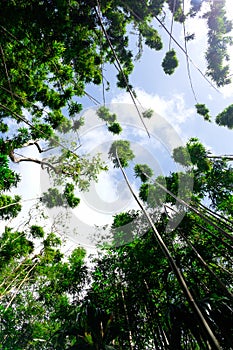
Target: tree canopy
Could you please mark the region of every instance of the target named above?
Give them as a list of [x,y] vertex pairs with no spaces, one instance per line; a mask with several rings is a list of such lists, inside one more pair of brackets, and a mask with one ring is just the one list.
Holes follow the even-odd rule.
[[[232,154],[216,155],[195,135],[184,144],[173,148],[171,156],[178,167],[160,175],[147,162],[146,155],[140,154],[143,161],[138,162],[134,146],[130,142],[130,115],[124,118],[128,128],[121,124],[119,115],[109,107],[105,99],[105,91],[118,88],[128,93],[146,134],[151,137],[150,122],[156,119],[156,112],[149,106],[141,108],[131,78],[134,67],[141,58],[145,47],[155,51],[161,51],[166,45],[160,33],[161,27],[168,33],[170,42],[160,62],[165,78],[172,79],[180,67],[178,49],[183,53],[187,63],[188,76],[195,100],[193,107],[208,123],[213,118],[207,105],[197,100],[192,84],[189,65],[192,61],[187,50],[187,42],[195,40],[195,33],[186,33],[185,25],[189,19],[201,17],[207,24],[206,72],[201,74],[208,84],[217,89],[231,83],[228,48],[232,43],[232,22],[226,18],[225,0],[189,0],[187,12],[184,0],[121,1],[34,0],[28,1],[0,0],[1,9],[0,28],[0,214],[2,221],[0,239],[0,350],[47,350],[55,349],[84,350],[215,349],[233,350],[232,304],[232,274],[233,181]],[[81,203],[80,192],[89,192],[102,173],[110,176],[114,173],[116,182],[121,174],[138,208],[113,213],[112,223],[102,229],[98,242],[98,254],[88,258],[84,248],[79,244],[71,251],[66,251],[68,216]],[[90,124],[102,123],[104,134],[103,142],[108,158],[104,160],[101,153],[88,152],[80,139],[80,133],[87,120],[82,113],[84,96],[99,106],[93,109],[94,119]],[[21,169],[30,162],[46,177],[46,186],[34,200],[36,204],[17,222],[26,201],[31,199],[17,192],[24,174]],[[216,114],[215,124],[233,128],[233,104]],[[174,21],[183,28],[184,46],[180,44],[173,27]],[[46,210],[53,210],[58,214],[52,223],[47,221]],[[89,91],[102,91],[102,104]],[[109,82],[104,72],[114,70],[116,75]],[[29,192],[36,179],[32,178],[24,192]],[[171,29],[167,27],[167,18],[171,18]],[[77,232],[84,229],[76,225]],[[138,51],[132,45],[133,39]],[[105,190],[110,195],[107,184]]]

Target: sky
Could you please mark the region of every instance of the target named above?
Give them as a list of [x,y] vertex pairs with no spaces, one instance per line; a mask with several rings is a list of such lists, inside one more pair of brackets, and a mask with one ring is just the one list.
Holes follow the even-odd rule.
[[[151,136],[147,135],[139,118],[128,93],[114,87],[113,70],[106,67],[106,77],[111,81],[111,88],[109,92],[105,92],[105,99],[111,110],[117,113],[119,122],[123,127],[123,132],[121,136],[113,138],[106,130],[106,126],[95,118],[96,107],[88,99],[83,99],[86,123],[79,136],[82,144],[82,151],[92,154],[101,152],[110,169],[108,173],[101,173],[98,184],[93,183],[88,193],[79,193],[81,202],[77,209],[70,210],[69,217],[68,241],[73,245],[81,244],[90,250],[94,245],[92,241],[97,231],[96,225],[104,225],[112,222],[112,216],[129,208],[138,209],[137,205],[132,198],[119,170],[114,169],[108,158],[108,151],[112,141],[118,139],[125,139],[129,140],[136,156],[134,161],[127,173],[134,189],[137,190],[139,182],[134,178],[132,168],[137,163],[147,163],[152,167],[155,176],[164,175],[179,168],[171,159],[172,148],[185,144],[190,137],[198,137],[205,146],[214,154],[232,154],[232,131],[224,127],[217,126],[214,122],[214,117],[227,106],[233,103],[233,83],[216,91],[201,75],[194,66],[190,64],[193,87],[199,103],[205,103],[213,117],[213,122],[209,123],[196,113],[194,106],[196,102],[193,96],[188,77],[185,56],[173,42],[172,47],[176,50],[180,65],[172,76],[166,76],[163,71],[161,65],[162,60],[169,47],[169,37],[162,28],[158,28],[164,43],[164,49],[160,53],[144,47],[142,58],[135,64],[135,68],[130,80],[136,91],[138,100],[143,109],[153,108],[154,112],[152,119],[145,121]],[[39,197],[47,185],[47,179],[38,166],[27,164],[21,164],[16,167],[22,174],[22,182],[16,192],[23,192],[26,199]],[[207,29],[205,23],[198,18],[193,18],[186,26],[186,32],[191,33],[195,30],[195,40],[188,43],[188,53],[194,63],[204,72],[205,68],[205,54]],[[86,90],[103,104],[102,87],[95,87],[87,86]],[[183,28],[178,24],[174,23],[173,34],[183,46]],[[226,0],[228,18],[233,20],[233,13],[232,0]],[[231,71],[233,74],[233,46],[230,51],[231,62]],[[28,202],[23,213],[25,218],[32,202]],[[130,44],[136,54],[136,45],[133,37]],[[23,153],[34,155],[34,149],[28,149]],[[166,25],[170,28],[171,16],[166,18]],[[49,219],[56,214],[56,210],[48,213]],[[157,24],[153,23],[157,28]]]

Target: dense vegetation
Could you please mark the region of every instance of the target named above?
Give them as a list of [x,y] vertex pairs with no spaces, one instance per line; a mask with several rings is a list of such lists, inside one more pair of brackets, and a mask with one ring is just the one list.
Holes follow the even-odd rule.
[[[87,263],[84,248],[78,247],[70,253],[64,253],[62,237],[57,234],[55,225],[44,227],[45,216],[43,208],[76,208],[80,202],[75,190],[87,191],[92,180],[96,181],[100,172],[109,170],[99,155],[92,157],[82,152],[82,147],[75,142],[66,143],[66,135],[72,131],[76,136],[86,121],[79,115],[82,109],[81,98],[89,95],[85,87],[104,84],[103,66],[116,66],[116,85],[127,91],[136,105],[136,94],[129,80],[135,64],[134,54],[129,47],[130,27],[137,33],[139,51],[136,58],[142,56],[144,44],[155,50],[162,50],[163,43],[155,26],[165,26],[164,13],[171,15],[173,20],[183,25],[189,17],[199,16],[203,3],[209,3],[208,9],[203,18],[208,24],[207,74],[213,84],[220,87],[230,83],[227,49],[232,40],[229,34],[233,26],[227,19],[223,1],[190,0],[190,12],[184,13],[182,0],[121,1],[33,0],[1,0],[0,42],[0,215],[2,220],[14,219],[20,213],[24,199],[15,193],[22,177],[16,170],[15,164],[25,162],[36,163],[49,174],[51,187],[41,194],[34,209],[17,229],[2,225],[0,244],[0,350],[51,349],[141,350],[152,349],[233,349],[232,257],[233,175],[231,164],[232,156],[217,156],[210,153],[198,138],[192,137],[186,145],[173,149],[173,158],[184,170],[155,178],[152,169],[146,164],[131,165],[134,157],[128,140],[116,139],[109,148],[109,158],[117,169],[121,171],[140,207],[138,211],[132,210],[115,215],[110,231],[112,242],[102,240],[99,255]],[[105,122],[108,132],[118,136],[123,130],[115,115],[104,104],[96,111],[96,117]],[[161,62],[165,74],[171,75],[179,64],[174,48],[170,48]],[[217,115],[215,123],[233,128],[232,104]],[[131,187],[123,168],[128,166],[133,169],[135,177],[141,181],[138,197]],[[209,109],[203,103],[196,103],[197,112],[210,121]],[[153,118],[153,111],[149,109],[138,115],[145,127],[144,120]],[[22,155],[23,151],[33,146],[35,157]],[[193,34],[186,36],[186,41],[195,39]],[[182,194],[178,187],[182,181]]]

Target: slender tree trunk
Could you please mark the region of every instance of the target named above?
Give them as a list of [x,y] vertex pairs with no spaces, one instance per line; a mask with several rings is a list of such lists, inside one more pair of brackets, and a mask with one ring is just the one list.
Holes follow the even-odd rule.
[[124,292],[122,286],[121,288],[121,295],[124,309],[126,321],[127,323],[128,331],[129,345],[129,349],[132,350],[133,350],[133,340],[130,324],[128,312],[127,307],[125,300],[125,297]]
[[[148,213],[144,207],[135,194],[133,190],[123,169],[118,156],[117,151],[116,152],[117,160],[120,168],[127,184],[134,198],[145,215],[154,233],[154,235],[169,263],[178,281],[183,292],[186,297],[189,304],[194,313],[199,321],[200,325],[203,329],[205,331],[206,335],[214,349],[221,350],[220,344],[215,336],[194,299],[188,287],[184,278],[175,261],[171,255],[167,247],[151,219]],[[171,192],[169,191],[165,190],[168,192]]]
[[[153,325],[153,319],[155,316],[158,324],[158,335],[160,339],[160,343],[162,347],[164,350],[168,350],[169,348],[169,342],[165,332],[161,324],[159,317],[158,312],[156,308],[153,304],[150,299],[149,299],[150,317],[151,320]],[[151,291],[150,293],[150,289],[145,279],[143,279],[145,287],[146,286],[147,293],[150,297]],[[159,347],[158,348],[159,350]]]
[[218,213],[215,212],[201,203],[200,202],[199,206],[208,212],[211,216],[216,218],[216,220],[217,220],[224,225],[230,230],[232,230],[233,228],[233,222],[232,222],[222,215]]
[[185,241],[188,245],[194,252],[197,257],[197,258],[207,271],[212,275],[219,285],[220,287],[227,296],[231,298],[229,299],[233,298],[233,296],[231,292],[229,291],[228,290],[224,283],[221,280],[208,265],[206,262],[198,252],[196,249],[189,240],[185,237],[183,233],[180,232],[180,229],[179,232],[180,235]]

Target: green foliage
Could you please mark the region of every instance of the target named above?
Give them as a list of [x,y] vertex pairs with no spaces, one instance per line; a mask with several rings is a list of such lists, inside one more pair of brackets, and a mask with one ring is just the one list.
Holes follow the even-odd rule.
[[208,153],[204,146],[203,146],[197,138],[191,138],[187,144],[187,149],[189,153],[192,164],[196,165],[200,171],[207,171],[209,170],[211,165],[210,162],[210,161],[207,156],[208,156]]
[[[53,233],[46,234],[42,228],[34,225],[30,230],[30,234],[36,234],[37,238],[41,240],[42,245],[40,250],[34,248],[33,244],[27,237],[26,233],[20,232],[14,232],[8,229],[2,235],[0,241],[0,268],[1,272],[0,283],[1,302],[0,315],[1,332],[0,335],[1,346],[5,349],[22,349],[31,348],[40,350],[50,348],[63,349],[68,347],[71,343],[75,344],[81,330],[75,327],[77,314],[79,306],[77,302],[73,302],[69,299],[74,299],[80,296],[85,283],[86,271],[83,262],[85,254],[84,250],[78,246],[64,262],[61,252],[56,248],[62,243]],[[77,331],[77,335],[73,337],[71,329]],[[16,323],[18,325],[13,333],[12,331]]]
[[98,117],[108,123],[113,123],[115,122],[117,118],[116,114],[110,113],[109,109],[106,107],[105,106],[101,106],[97,111],[96,113]]
[[165,202],[166,198],[166,194],[157,186],[153,184],[143,183],[140,187],[139,194],[139,198],[143,200],[148,206],[152,208],[156,208],[160,206]]
[[161,39],[156,29],[153,28],[146,23],[143,23],[139,25],[139,28],[140,32],[145,39],[145,42],[147,46],[148,46],[152,49],[159,50],[161,50],[163,46]]
[[0,132],[5,133],[9,130],[8,125],[2,122],[0,122]]
[[187,35],[185,37],[185,41],[187,42],[191,41],[195,39],[195,34],[193,33],[191,34],[187,33]]
[[222,111],[222,112],[217,115],[215,120],[217,124],[222,126],[226,126],[230,129],[232,129],[233,127],[233,105],[230,105]]
[[13,230],[9,228],[5,228],[4,232],[2,234],[0,241],[0,265],[1,273],[4,273],[4,269],[9,265],[14,262],[15,259],[20,260],[20,258],[24,257],[31,253],[32,252],[34,247],[32,242],[29,239],[28,241],[25,234],[21,232],[13,232]]
[[175,70],[178,65],[178,60],[176,56],[176,53],[174,49],[168,51],[165,56],[163,60],[162,65],[164,72],[169,75],[173,74]]
[[0,216],[3,220],[7,220],[11,218],[15,218],[21,210],[22,206],[19,202],[20,202],[21,198],[20,196],[16,195],[13,197],[6,195],[1,194],[0,197]]
[[203,1],[204,0],[199,1],[201,0],[191,0],[190,5],[191,3],[191,16],[193,17],[200,11]]
[[225,4],[225,0],[219,0],[211,3],[210,10],[206,15],[209,30],[208,35],[208,48],[206,53],[207,67],[207,73],[219,87],[223,86],[231,82],[230,78],[228,77],[230,73],[229,69],[229,65],[224,62],[229,61],[229,57],[227,53],[227,46],[232,43],[231,37],[225,34],[230,33],[232,26],[232,22],[228,20],[226,16],[226,12],[224,8]]
[[102,171],[107,171],[108,168],[102,160],[99,153],[91,159],[89,155],[80,157],[76,153],[68,151],[63,149],[58,157],[57,156],[56,162],[57,166],[55,167],[56,173],[60,175],[54,179],[54,184],[60,186],[66,184],[67,180],[71,181],[76,185],[77,185],[79,190],[84,191],[88,189],[91,181],[97,181],[98,174]]
[[[192,347],[203,348],[208,342],[204,334],[200,329],[196,333],[197,321],[192,310],[188,307],[183,294],[171,269],[151,231],[147,230],[141,239],[136,239],[123,247],[113,248],[104,256],[97,259],[95,270],[93,274],[93,283],[88,298],[98,303],[99,308],[112,311],[114,317],[111,330],[115,346],[120,344],[122,348],[130,349],[131,341],[138,349],[155,348],[164,348],[162,339],[158,335],[162,329],[169,345],[182,349],[187,349],[192,342]],[[176,254],[177,263],[181,265],[183,274],[193,293],[202,312],[221,340],[221,345],[227,348],[231,346],[230,342],[232,329],[225,330],[225,323],[232,317],[228,302],[232,305],[228,297],[223,296],[223,292],[219,286],[217,281],[200,261],[192,248],[186,241],[196,244],[197,249],[207,264],[213,268],[218,277],[224,278],[226,285],[230,288],[231,279],[227,272],[221,269],[227,262],[230,255],[230,249],[222,245],[218,235],[211,236],[208,231],[209,225],[197,216],[191,213],[187,213],[181,225],[174,231],[168,235],[165,231],[166,219],[156,220],[156,226],[169,250]],[[144,224],[140,215],[134,223],[134,227],[140,227]],[[120,215],[117,226],[122,225],[121,218],[127,222],[127,215]],[[222,257],[221,263],[213,253],[217,251]]]
[[74,129],[75,131],[79,129],[79,128],[85,124],[85,121],[83,117],[79,118],[79,119],[74,121],[73,125],[72,129],[73,127],[73,131]]
[[123,129],[122,128],[119,123],[115,123],[117,122],[113,123],[108,126],[108,130],[114,134],[118,134],[116,135],[120,134]]
[[117,118],[117,117],[115,113],[111,113],[109,109],[107,107],[103,106],[101,106],[97,111],[96,113],[98,117],[104,121],[105,121],[108,126],[108,131],[112,132],[114,134],[120,134],[122,130],[122,129],[119,123],[116,122]]
[[205,104],[199,104],[199,103],[195,105],[198,115],[199,114],[203,116],[205,120],[210,121],[211,118],[209,114],[209,110],[206,106]]
[[227,164],[225,159],[220,157],[219,159],[211,156],[211,155],[200,142],[197,138],[191,138],[185,147],[180,147],[173,150],[173,157],[175,161],[183,165],[192,167],[192,171],[194,183],[193,191],[195,196],[200,199],[206,196],[210,202],[212,207],[222,211],[227,215],[232,215],[231,207],[232,197],[232,187],[231,183],[232,179],[232,168]]
[[82,105],[76,102],[72,101],[69,106],[69,115],[73,117],[77,114],[79,114],[82,110]]
[[135,231],[137,231],[134,224],[135,223],[135,219],[138,217],[139,213],[138,211],[131,210],[127,212],[123,212],[118,214],[113,217],[113,222],[111,226],[112,241],[111,245],[118,247],[123,246],[128,243],[133,241],[136,236],[137,232]]
[[149,109],[147,110],[143,112],[142,111],[142,116],[145,118],[150,119],[153,115],[154,111],[151,109]]
[[181,22],[181,23],[185,21],[185,16],[183,12],[182,4],[182,0],[167,0],[169,8],[173,15],[175,21]]
[[52,135],[53,137],[53,130],[51,126],[47,124],[43,124],[39,123],[34,125],[31,131],[31,135],[33,139],[37,140],[38,139],[43,139],[48,140]]
[[176,162],[184,166],[190,166],[192,164],[191,161],[189,152],[187,147],[180,146],[174,149],[173,148],[173,152],[172,156],[175,161]]
[[65,206],[68,204],[69,207],[74,208],[80,203],[80,199],[74,195],[74,184],[70,183],[66,183],[65,187],[64,192],[62,195],[57,188],[50,188],[49,187],[48,192],[43,193],[43,197],[42,195],[41,200],[48,208],[60,207]]
[[47,117],[45,117],[45,121],[50,123],[49,124],[53,127],[52,128],[64,133],[68,132],[71,128],[72,124],[70,120],[69,120],[62,114],[60,110],[56,110],[53,112],[48,113]]
[[8,159],[6,155],[0,154],[0,192],[3,191],[7,191],[12,187],[16,187],[20,179],[20,176],[9,168],[9,163]]
[[44,231],[42,227],[36,225],[32,225],[30,229],[30,232],[33,238],[43,238],[45,235]]
[[173,150],[173,157],[175,161],[183,165],[188,166],[192,164],[197,166],[197,168],[201,171],[207,171],[210,169],[211,165],[210,161],[208,158],[208,153],[204,146],[201,143],[197,138],[191,138],[187,143],[186,147],[181,146]]
[[41,201],[49,208],[57,207],[62,206],[63,206],[64,202],[64,197],[59,191],[57,188],[50,188],[49,187],[48,192],[44,192],[41,198]]
[[[206,349],[211,346],[193,311],[188,305],[179,283],[158,242],[140,212],[132,211],[115,215],[110,231],[112,235],[112,246],[95,258],[88,274],[84,264],[85,252],[80,246],[64,258],[60,250],[62,240],[52,232],[47,232],[37,224],[25,226],[21,233],[7,227],[0,236],[0,293],[1,297],[0,316],[0,348],[5,349],[32,350],[95,349]],[[84,124],[84,118],[74,119],[83,107],[77,102],[85,93],[86,85],[101,84],[103,67],[116,61],[113,50],[123,68],[117,74],[117,86],[134,92],[129,80],[133,67],[133,54],[129,48],[128,28],[133,27],[150,48],[157,50],[162,48],[161,38],[150,22],[154,17],[164,13],[167,3],[175,21],[185,21],[181,0],[123,1],[100,1],[100,16],[108,34],[108,39],[101,29],[97,3],[90,1],[38,1],[3,1],[1,8],[0,44],[1,48],[0,83],[0,132],[5,133],[0,140],[0,215],[3,220],[15,218],[21,208],[19,196],[12,197],[2,194],[18,184],[19,177],[9,166],[9,158],[14,162],[14,151],[29,144],[38,146],[34,141],[53,147],[51,159],[46,158],[43,167],[53,174],[54,186],[42,195],[42,202],[50,208],[62,206],[74,208],[79,204],[79,198],[75,197],[75,189],[87,190],[91,180],[96,180],[100,171],[108,169],[99,156],[91,158],[87,155],[79,155],[66,148],[60,152],[63,134],[72,129],[77,130]],[[143,183],[139,191],[140,198],[144,201],[154,223],[181,272],[205,318],[224,349],[232,348],[232,305],[228,294],[232,287],[232,242],[231,238],[233,209],[233,170],[224,159],[214,159],[198,139],[192,138],[185,146],[173,150],[173,159],[188,168],[186,173],[176,172],[157,178],[155,184]],[[227,50],[231,40],[227,35],[231,29],[231,24],[226,18],[223,0],[210,2],[210,10],[206,15],[208,27],[207,74],[220,86],[230,83]],[[167,209],[174,220],[185,208],[159,187],[159,182],[175,195],[194,199],[195,210],[186,207],[184,219],[172,232],[167,232]],[[127,140],[117,140],[111,145],[108,156],[118,168],[116,149],[122,166],[128,166],[134,155]],[[105,107],[99,107],[96,115],[106,123],[109,131],[117,134],[122,130],[115,115]],[[170,50],[165,56],[162,65],[166,74],[172,74],[178,65],[175,50]],[[216,123],[233,128],[231,105],[216,117]],[[154,174],[147,164],[136,164],[134,174],[144,182]],[[203,1],[191,0],[190,16],[199,12]],[[197,112],[209,120],[209,112],[204,104],[196,104]],[[151,118],[153,110],[143,112],[143,118]],[[194,180],[193,195],[188,185],[193,176]],[[68,118],[63,115],[64,109],[68,111]],[[186,40],[194,38],[192,34],[186,36]],[[201,203],[209,203],[209,209]],[[210,218],[206,222],[203,214]]]
[[118,228],[128,224],[134,220],[136,216],[131,214],[132,213],[127,212],[125,213],[121,213],[114,216],[113,225],[112,223],[112,228]]
[[80,199],[76,197],[75,198],[74,191],[74,185],[69,183],[67,183],[65,187],[64,194],[65,197],[69,206],[69,207],[74,208],[80,203]]
[[152,178],[153,173],[152,169],[146,164],[136,164],[134,168],[135,176],[140,178],[142,182],[146,182],[148,181],[151,176]]
[[111,146],[108,155],[109,153],[109,158],[113,161],[114,165],[114,167],[119,167],[119,164],[117,158],[117,154],[123,168],[128,166],[130,161],[135,157],[132,150],[130,148],[130,142],[126,140],[117,140],[119,141],[114,141]]

